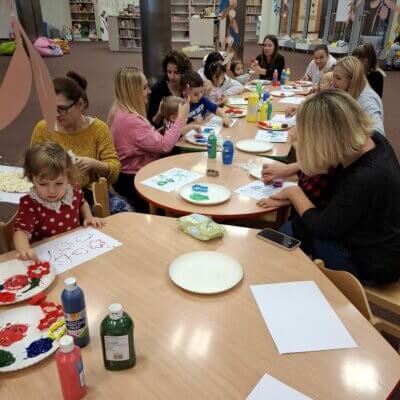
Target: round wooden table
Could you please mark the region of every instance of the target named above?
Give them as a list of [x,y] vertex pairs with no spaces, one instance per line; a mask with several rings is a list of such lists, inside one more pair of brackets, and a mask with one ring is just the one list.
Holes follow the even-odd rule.
[[[151,163],[140,169],[135,178],[135,186],[141,196],[145,199],[152,205],[177,215],[184,215],[192,213],[199,213],[211,216],[219,220],[226,219],[235,219],[248,218],[262,215],[277,210],[276,208],[266,209],[257,206],[257,201],[248,197],[233,192],[233,191],[255,179],[238,165],[252,159],[256,163],[261,165],[264,163],[276,163],[279,161],[254,156],[250,154],[235,151],[233,165],[223,165],[220,152],[215,160],[209,160],[206,152],[196,153],[187,153],[174,156],[165,157]],[[231,198],[226,202],[222,204],[210,206],[198,205],[192,204],[184,200],[179,194],[180,188],[168,193],[145,185],[141,183],[144,180],[164,172],[175,167],[176,167],[204,174],[204,176],[191,183],[202,182],[219,184],[228,188],[232,191]],[[207,169],[215,169],[219,171],[219,177],[207,177],[206,174]]]
[[[227,128],[223,127],[220,134],[224,138],[229,135],[234,143],[241,140],[254,139],[259,128],[256,122],[248,122],[245,116],[242,118],[238,118],[237,121],[233,127]],[[271,151],[263,153],[259,153],[260,156],[272,158],[278,160],[285,160],[288,158],[292,145],[290,137],[286,143],[273,143],[273,148]],[[188,142],[183,137],[177,142],[176,147],[181,151],[193,152],[194,151],[203,151],[205,147]],[[299,106],[280,103],[282,98],[271,96],[271,100],[273,105],[273,114],[279,113],[283,113],[290,107],[297,107]],[[265,85],[264,90],[272,91],[280,89],[280,86],[276,87],[272,87],[271,85]],[[251,92],[246,91],[241,94],[230,97],[248,97]],[[295,96],[303,96],[309,93],[309,90],[305,89],[300,93],[295,93]],[[211,116],[204,121],[204,126],[211,118]],[[245,153],[237,149],[238,153]],[[244,109],[248,107],[240,107]]]

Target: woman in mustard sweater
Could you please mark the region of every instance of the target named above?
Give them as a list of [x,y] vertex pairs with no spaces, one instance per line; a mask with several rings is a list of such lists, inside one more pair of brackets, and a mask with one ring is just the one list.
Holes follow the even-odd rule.
[[55,142],[59,144],[73,156],[75,164],[80,174],[77,180],[83,188],[90,188],[90,185],[100,177],[106,177],[110,185],[117,180],[120,169],[120,163],[107,125],[99,119],[85,115],[85,111],[88,106],[88,101],[85,90],[88,83],[84,78],[73,72],[69,72],[66,77],[60,77],[53,80],[57,98],[57,119],[55,128],[50,130],[44,120],[37,123],[32,134],[31,144],[43,142]]

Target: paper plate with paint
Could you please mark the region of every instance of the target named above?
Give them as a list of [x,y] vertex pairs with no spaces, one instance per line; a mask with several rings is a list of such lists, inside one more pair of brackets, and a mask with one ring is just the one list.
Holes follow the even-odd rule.
[[236,148],[245,152],[254,153],[260,153],[267,152],[273,149],[273,145],[270,143],[266,141],[257,140],[251,139],[247,139],[249,140],[244,140],[237,142],[236,143]]
[[[227,201],[231,196],[231,191],[227,188],[223,186],[215,184],[208,183],[196,182],[196,184],[190,184],[183,187],[179,192],[181,197],[185,200],[191,203],[198,205],[216,205],[221,204]],[[202,190],[198,190],[197,188],[202,188]]]
[[178,286],[190,292],[201,294],[214,294],[224,292],[232,288],[238,284],[243,277],[243,270],[241,265],[234,259],[226,254],[214,251],[198,251],[184,254],[175,259],[171,264],[169,268],[169,275],[172,281]]
[[28,299],[45,290],[54,280],[56,275],[53,267],[47,262],[42,262],[34,263],[30,261],[22,261],[14,259],[1,263],[0,264],[0,305],[7,305],[20,302]]
[[285,97],[290,97],[294,96],[294,92],[293,91],[289,91],[277,90],[276,91],[272,91],[271,94],[272,96],[284,98]]
[[[198,132],[194,130],[192,130],[186,134],[184,139],[190,143],[195,144],[199,146],[207,147],[208,139],[210,132],[204,132],[204,129],[202,132]],[[214,132],[217,137],[217,144],[218,146],[222,146],[222,139],[217,132],[216,130],[215,132]],[[206,128],[212,130],[213,130],[218,128]],[[219,130],[221,129],[220,127]]]
[[249,170],[249,174],[253,177],[259,180],[262,180],[262,165],[255,165]]
[[313,85],[312,81],[309,81],[299,80],[294,82],[296,83],[296,84],[301,87],[309,87],[313,86]]
[[269,85],[273,82],[270,80],[259,79],[255,79],[249,82],[250,85],[257,85],[257,83],[260,83],[262,85]]
[[0,372],[5,372],[14,371],[26,368],[39,362],[51,355],[58,349],[58,339],[65,331],[63,324],[62,307],[53,303],[43,303],[40,305],[30,305],[11,308],[1,312],[0,323]]
[[268,121],[258,121],[258,126],[263,129],[268,130],[281,131],[289,129],[289,124],[285,123],[276,122]]
[[233,108],[228,108],[224,110],[225,114],[231,118],[241,118],[246,116],[247,115],[247,111],[245,109]]

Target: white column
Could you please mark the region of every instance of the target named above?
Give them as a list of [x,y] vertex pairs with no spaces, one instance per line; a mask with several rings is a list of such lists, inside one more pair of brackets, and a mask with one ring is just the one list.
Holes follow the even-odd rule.
[[265,36],[265,35],[270,34],[278,35],[279,29],[279,25],[280,15],[274,13],[274,0],[262,0],[261,19],[260,31],[258,41],[260,44]]

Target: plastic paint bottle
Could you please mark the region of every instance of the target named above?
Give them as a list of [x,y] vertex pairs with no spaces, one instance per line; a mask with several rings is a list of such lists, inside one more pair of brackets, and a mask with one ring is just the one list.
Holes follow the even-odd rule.
[[285,85],[286,83],[286,72],[284,68],[281,73],[280,79],[280,83],[281,85]]
[[269,120],[271,119],[272,113],[273,108],[272,103],[270,99],[268,99],[267,104],[267,118],[265,119]]
[[263,101],[261,105],[258,116],[258,121],[266,121],[267,119],[267,111],[268,105],[267,107],[267,102]]
[[273,86],[278,86],[278,73],[277,69],[275,69],[273,74],[272,85]]
[[209,159],[214,159],[216,158],[217,150],[217,138],[215,134],[213,133],[211,133],[208,138],[207,144],[208,156]]
[[260,100],[262,96],[262,92],[263,88],[260,82],[258,81],[256,85],[256,92],[259,98]]
[[65,285],[61,297],[67,331],[68,335],[72,336],[76,345],[82,348],[86,346],[90,341],[88,324],[84,296],[83,291],[77,285],[76,278],[70,277],[65,279],[64,284]]
[[233,161],[234,151],[234,146],[230,136],[227,136],[226,140],[223,143],[222,157],[224,166],[225,165],[231,165]]
[[291,72],[290,68],[287,68],[286,73],[286,81],[289,85],[290,81],[290,78]]
[[74,345],[74,339],[70,336],[66,335],[61,338],[59,343],[60,347],[55,356],[59,376],[60,380],[63,398],[65,400],[78,400],[83,398],[86,394],[86,389],[84,377],[83,365],[80,350],[78,346]]
[[254,93],[249,95],[248,99],[247,116],[247,121],[250,122],[257,122],[257,113],[258,109],[259,99],[257,94]]
[[100,330],[103,354],[104,367],[109,370],[121,370],[130,368],[134,366],[136,362],[133,333],[134,324],[133,321],[128,314],[124,312],[121,304],[111,304],[109,307],[109,314],[102,321]]

